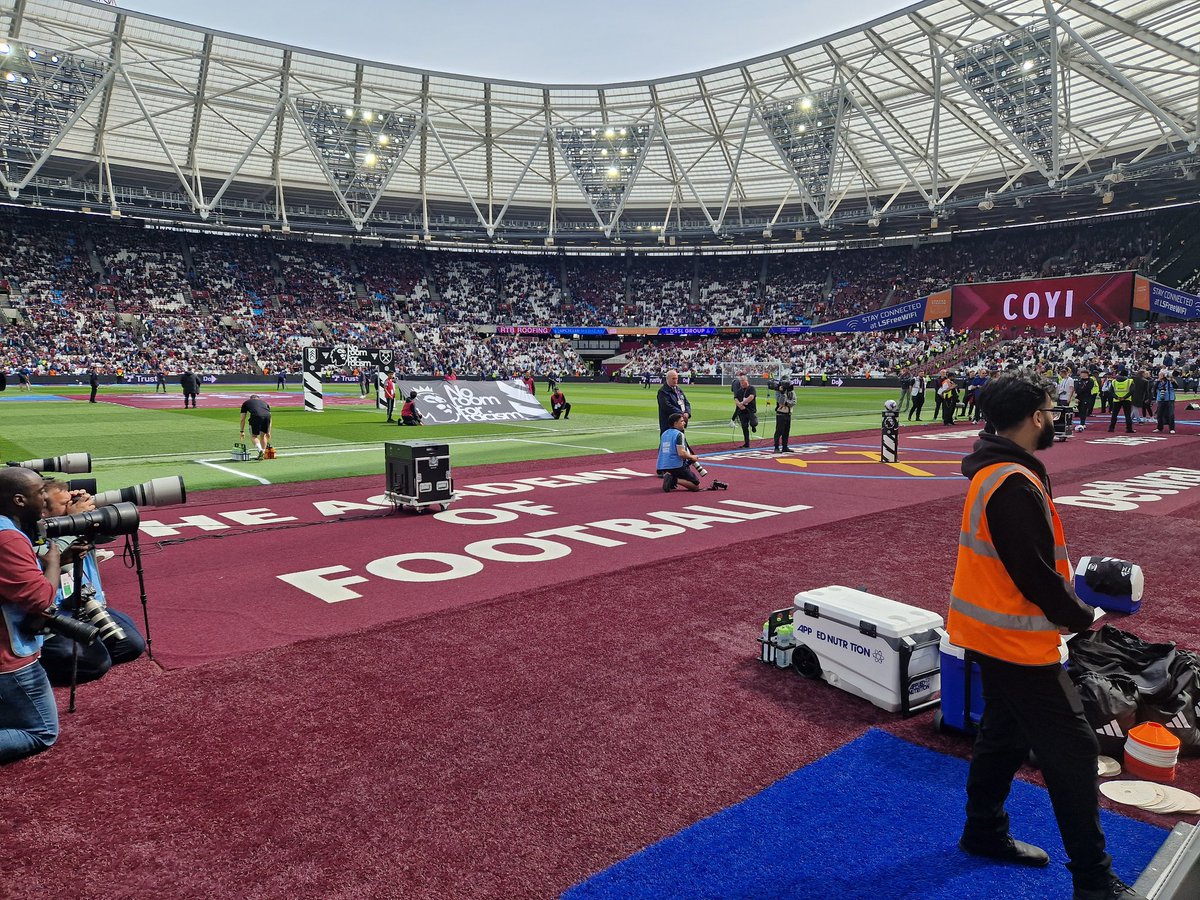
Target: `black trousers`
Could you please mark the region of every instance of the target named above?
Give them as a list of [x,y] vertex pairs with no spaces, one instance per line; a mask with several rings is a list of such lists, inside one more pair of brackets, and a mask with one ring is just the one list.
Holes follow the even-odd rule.
[[1097,762],[1098,742],[1085,716],[1080,695],[1061,665],[1023,666],[976,656],[981,668],[985,707],[976,737],[968,776],[965,838],[978,845],[1001,840],[1009,833],[1009,819],[1004,807],[1013,779],[1032,749],[1037,757],[1069,860],[1067,865],[1078,888],[1105,887],[1112,872],[1099,817]]
[[387,421],[389,422],[393,421],[394,415],[395,398],[385,398],[384,400],[387,416]]
[[197,395],[195,392],[189,392],[185,391],[184,394],[185,408],[189,407],[189,400],[191,406],[195,408]]
[[96,402],[96,398],[98,389],[97,385],[90,388],[90,398],[89,402],[94,403]]
[[791,412],[781,413],[776,411],[775,430],[773,438],[773,444],[775,449],[789,449],[789,440],[792,416]]
[[1092,414],[1095,404],[1095,398],[1093,394],[1085,398],[1081,397],[1078,400],[1078,415],[1081,425],[1086,425],[1087,418]]
[[914,417],[914,413],[917,421],[921,421],[921,413],[925,399],[924,392],[912,396],[912,405],[907,418],[911,421]]
[[1123,410],[1126,427],[1126,432],[1133,432],[1132,413],[1132,401],[1128,398],[1123,399],[1113,399],[1111,409],[1111,419],[1108,431],[1111,432],[1115,431],[1118,417]]
[[571,408],[571,403],[564,403],[563,405],[555,408],[552,413],[554,419],[559,419],[561,415],[568,419]]
[[752,418],[751,414],[743,410],[739,410],[735,412],[735,418],[740,424],[743,434],[744,444],[749,445],[750,441],[751,424]]

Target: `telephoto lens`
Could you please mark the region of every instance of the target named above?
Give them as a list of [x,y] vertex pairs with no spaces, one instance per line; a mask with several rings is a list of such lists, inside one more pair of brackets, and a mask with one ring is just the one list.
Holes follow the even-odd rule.
[[702,477],[706,477],[708,474],[707,470],[697,461],[693,466],[698,474]]
[[49,471],[70,474],[90,473],[92,469],[90,453],[69,453],[49,458],[40,458],[17,462],[8,462],[6,465],[27,468],[40,472]]
[[119,624],[115,621],[105,607],[94,596],[86,601],[78,614],[81,621],[85,622],[97,630],[101,640],[106,641],[110,639],[119,640],[125,639],[126,634]]
[[186,503],[186,489],[182,476],[165,476],[148,481],[138,485],[97,493],[93,492],[93,502],[96,507],[101,507],[122,502],[131,503],[137,506],[149,506],[154,507]]
[[53,613],[39,618],[35,616],[27,618],[25,622],[40,626],[41,633],[57,634],[74,641],[85,646],[92,644],[100,635],[100,630],[85,622],[60,614],[57,610]]
[[113,505],[74,515],[66,515],[41,519],[37,526],[37,534],[39,541],[70,535],[94,535],[98,534],[115,535],[131,534],[137,530],[140,519],[137,508],[133,503],[121,502]]

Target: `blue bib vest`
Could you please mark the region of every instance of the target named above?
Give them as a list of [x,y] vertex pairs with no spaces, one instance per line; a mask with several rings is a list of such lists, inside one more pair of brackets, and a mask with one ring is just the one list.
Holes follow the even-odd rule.
[[668,428],[661,436],[656,469],[660,470],[675,469],[685,465],[685,461],[678,455],[678,444],[683,438],[683,432],[673,428]]

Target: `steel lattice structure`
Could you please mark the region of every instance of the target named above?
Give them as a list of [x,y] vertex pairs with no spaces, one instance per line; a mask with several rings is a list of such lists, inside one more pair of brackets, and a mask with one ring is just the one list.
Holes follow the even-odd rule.
[[1117,182],[1159,176],[1194,177],[1200,115],[1200,1],[1180,0],[929,0],[847,32],[734,65],[641,83],[546,85],[457,76],[337,56],[206,30],[83,0],[0,0],[0,185],[13,200],[49,206],[91,207],[186,221],[371,234],[546,241],[772,235],[774,230],[915,227],[916,220],[1013,201],[1107,191]]

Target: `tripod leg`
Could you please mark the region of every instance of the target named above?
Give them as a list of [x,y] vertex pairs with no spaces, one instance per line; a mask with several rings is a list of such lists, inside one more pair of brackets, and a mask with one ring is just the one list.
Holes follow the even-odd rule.
[[147,596],[145,588],[144,577],[138,532],[134,531],[131,542],[133,555],[135,562],[140,594],[140,598],[143,611],[144,633],[147,658],[153,660],[152,646],[149,626]]

